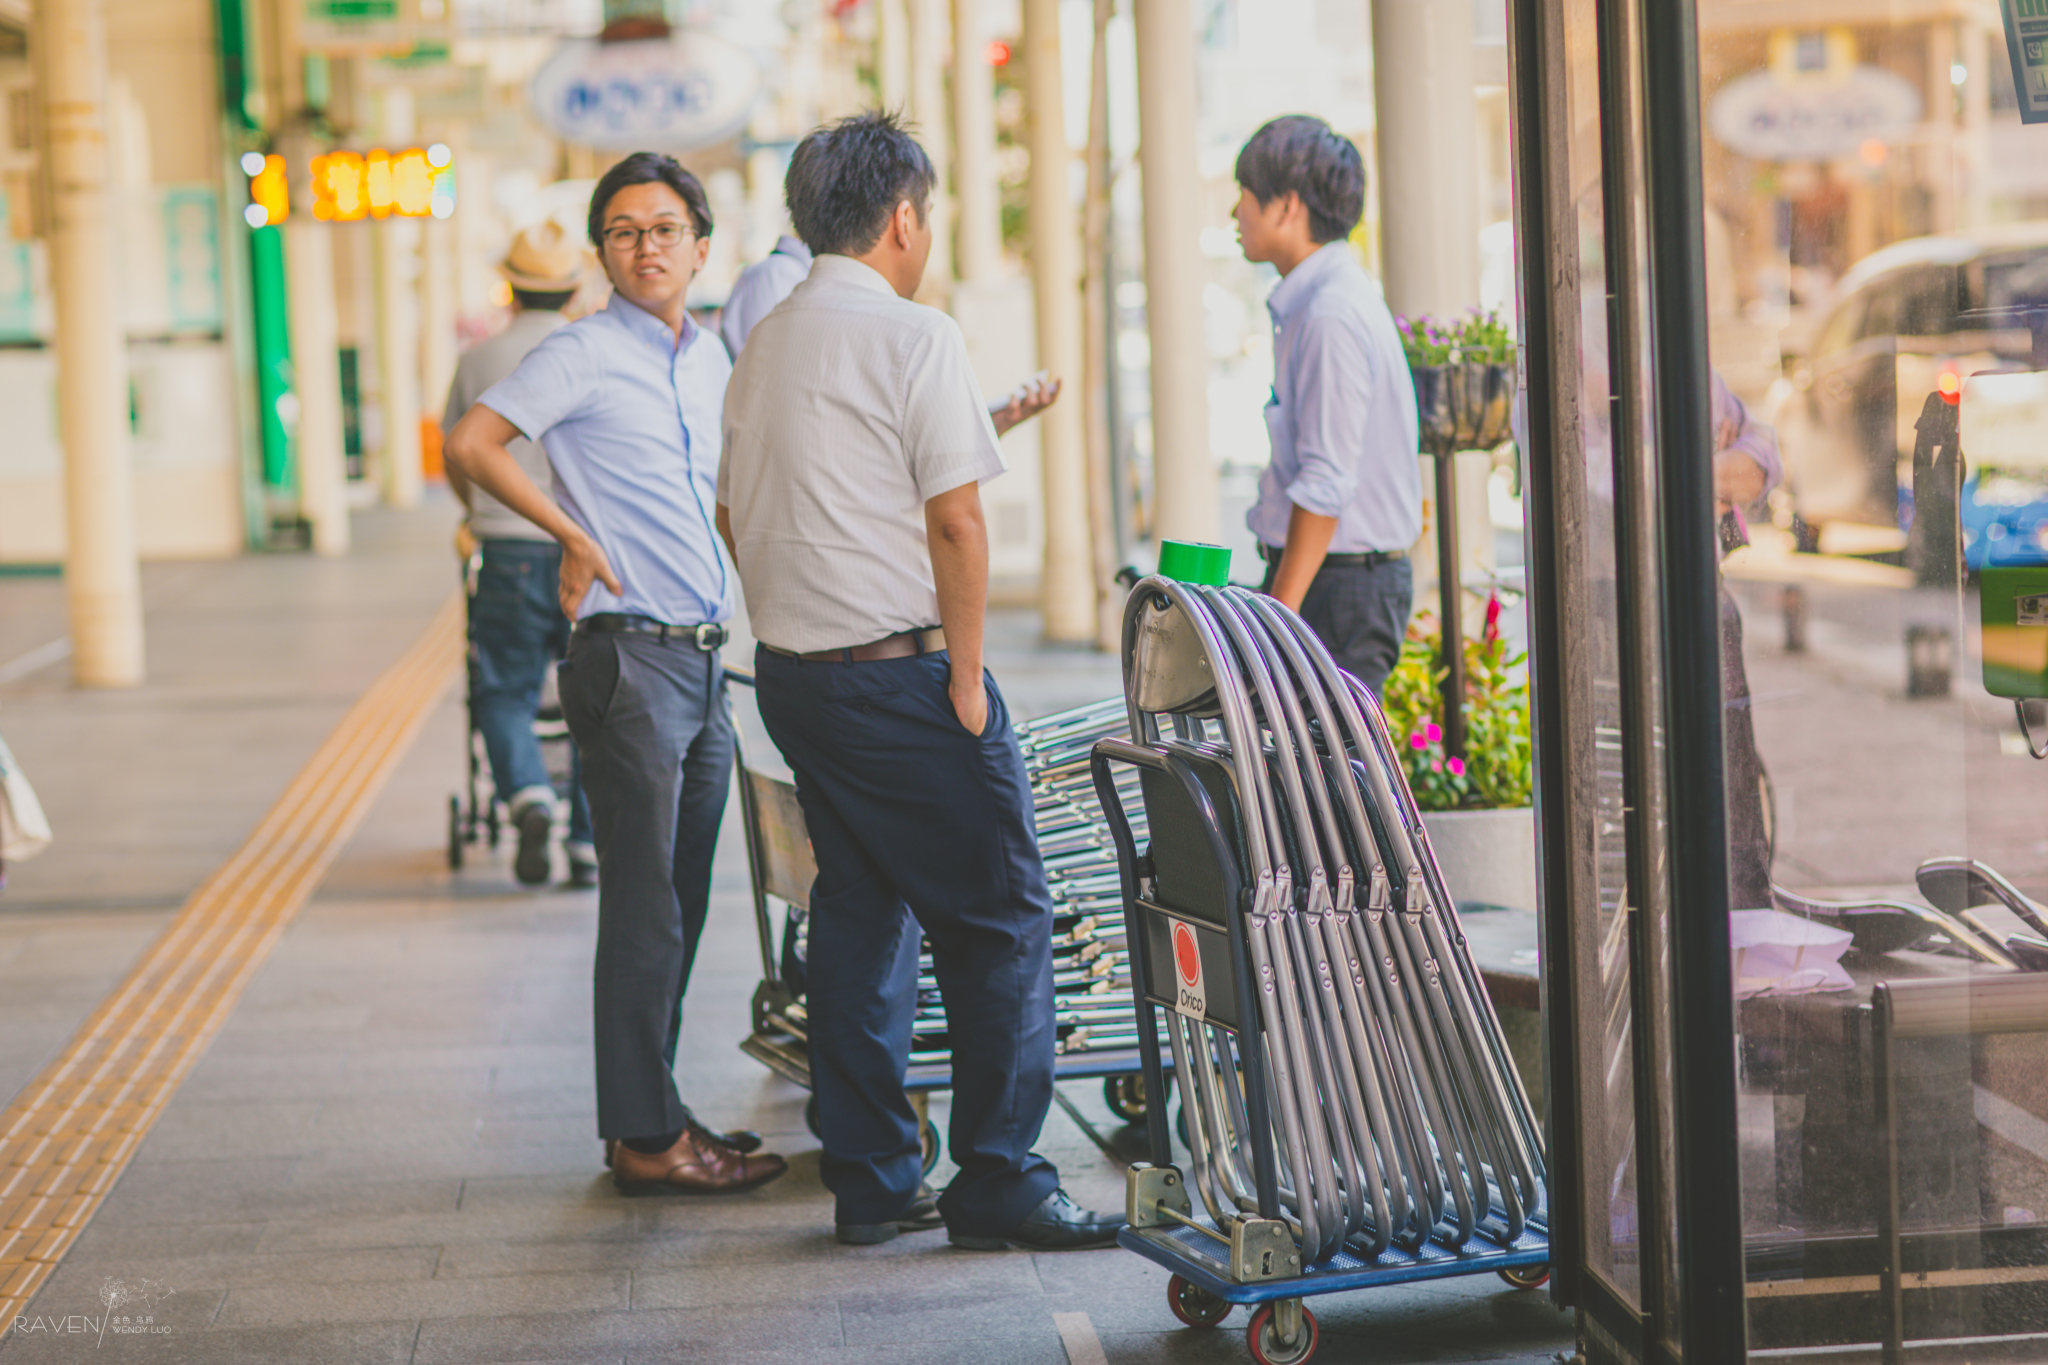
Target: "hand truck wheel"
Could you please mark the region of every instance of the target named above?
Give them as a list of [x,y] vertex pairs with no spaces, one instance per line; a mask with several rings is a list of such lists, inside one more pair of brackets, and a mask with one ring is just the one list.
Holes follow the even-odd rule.
[[922,1151],[922,1173],[928,1177],[938,1163],[941,1149],[940,1138],[935,1125],[927,1118],[922,1124],[920,1131],[920,1143]]
[[451,795],[449,799],[449,810],[447,860],[451,871],[458,871],[463,867],[465,844],[461,796]]
[[1175,1317],[1188,1326],[1199,1328],[1214,1328],[1230,1314],[1233,1304],[1176,1274],[1169,1280],[1168,1293],[1169,1306]]
[[1542,1287],[1550,1279],[1551,1269],[1547,1262],[1542,1264],[1504,1268],[1498,1271],[1499,1278],[1512,1288],[1519,1290],[1532,1290]]
[[486,820],[489,847],[494,850],[500,845],[501,821],[499,808],[495,796],[489,804]]
[[1317,1348],[1319,1335],[1314,1315],[1304,1306],[1299,1307],[1300,1323],[1292,1342],[1283,1344],[1275,1320],[1278,1303],[1266,1303],[1259,1308],[1248,1325],[1247,1337],[1253,1359],[1260,1365],[1300,1365],[1309,1360]]
[[1146,1120],[1149,1110],[1149,1101],[1145,1080],[1141,1073],[1104,1078],[1103,1093],[1106,1104],[1112,1112],[1128,1124],[1139,1124]]

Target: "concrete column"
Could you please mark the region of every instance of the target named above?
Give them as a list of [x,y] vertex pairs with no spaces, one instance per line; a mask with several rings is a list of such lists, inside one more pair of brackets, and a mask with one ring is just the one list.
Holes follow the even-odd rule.
[[1947,15],[1928,23],[1926,87],[1927,93],[1926,121],[1930,134],[1929,160],[1923,173],[1927,176],[1932,210],[1931,232],[1938,234],[1952,233],[1957,228],[1962,191],[1957,164],[1957,121],[1955,117],[1956,93],[1952,83],[1951,69],[1958,57],[1954,22]]
[[1221,532],[1218,481],[1209,443],[1207,390],[1208,370],[1201,291],[1205,273],[1197,238],[1205,219],[1197,171],[1195,53],[1190,0],[1135,0],[1133,8],[1138,73],[1144,246],[1151,381],[1154,490],[1153,530],[1158,537],[1215,542]]
[[1993,76],[1992,62],[2007,60],[2002,34],[1980,23],[1974,13],[1960,20],[1962,39],[1960,58],[1968,72],[1962,89],[1963,101],[1962,142],[1963,150],[1960,227],[1966,230],[1981,229],[1989,220],[1987,186],[1989,149],[1988,138],[1990,84]]
[[1108,33],[1115,0],[1093,0],[1089,116],[1082,242],[1083,258],[1083,370],[1080,379],[1088,484],[1089,521],[1095,577],[1097,647],[1108,652],[1120,648],[1123,594],[1114,589],[1120,547],[1113,476],[1110,383],[1112,360],[1108,334],[1109,301],[1107,271],[1111,228]]
[[[420,501],[423,479],[419,424],[422,413],[420,362],[420,323],[417,296],[419,221],[394,217],[368,226],[372,230],[383,425],[381,459],[382,491],[387,505],[413,507]],[[392,88],[382,92],[382,138],[388,151],[406,149],[414,133],[412,101],[409,91]]]
[[911,98],[911,52],[907,0],[876,0],[876,73],[883,108],[892,111],[907,111]]
[[1473,25],[1470,5],[1439,0],[1374,0],[1371,20],[1377,125],[1382,276],[1389,306],[1396,315],[1457,315],[1478,303],[1478,233],[1477,176],[1445,171],[1472,166],[1478,158],[1473,71]]
[[346,464],[343,403],[340,385],[333,238],[338,227],[312,219],[309,199],[296,202],[284,229],[290,291],[295,390],[300,404],[298,435],[301,511],[311,525],[314,551],[329,557],[348,553],[352,530],[346,498]]
[[1046,635],[1052,640],[1092,642],[1096,635],[1094,573],[1089,530],[1084,415],[1080,277],[1076,219],[1069,175],[1072,159],[1065,132],[1058,0],[1023,0],[1023,38],[1031,167],[1028,200],[1039,363],[1068,386],[1062,400],[1039,416],[1045,535],[1041,596]]
[[419,221],[424,241],[423,264],[419,285],[421,313],[420,361],[422,416],[436,419],[443,413],[457,363],[458,224],[454,221],[429,219]]
[[952,212],[948,180],[953,161],[944,81],[951,45],[951,23],[947,0],[908,0],[910,19],[911,114],[919,136],[937,171],[930,220],[933,233],[933,245],[919,299],[935,306],[944,306],[953,279]]
[[75,680],[85,687],[137,686],[144,678],[144,652],[128,427],[127,360],[113,273],[118,249],[108,202],[105,21],[102,0],[37,0],[35,38],[41,49],[41,74],[51,202],[50,266],[55,305],[58,412],[64,448],[68,546],[65,573]]
[[996,164],[995,97],[993,76],[986,54],[989,37],[984,16],[984,0],[953,0],[954,57],[952,79],[954,196],[957,230],[956,274],[963,283],[980,284],[996,279],[1001,271],[1000,189]]

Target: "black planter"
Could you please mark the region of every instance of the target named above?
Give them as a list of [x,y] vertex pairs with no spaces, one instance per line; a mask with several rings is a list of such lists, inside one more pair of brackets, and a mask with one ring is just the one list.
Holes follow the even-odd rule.
[[1420,424],[1420,444],[1424,453],[1445,454],[1466,450],[1490,449],[1508,439],[1517,376],[1513,366],[1481,362],[1456,362],[1444,365],[1411,367]]

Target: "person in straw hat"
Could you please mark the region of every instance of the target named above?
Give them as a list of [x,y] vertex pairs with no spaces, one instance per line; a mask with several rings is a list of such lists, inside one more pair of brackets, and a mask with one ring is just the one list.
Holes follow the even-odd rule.
[[[505,801],[518,840],[514,868],[520,882],[534,886],[548,881],[556,799],[532,725],[546,669],[567,650],[570,627],[556,600],[561,549],[555,538],[464,477],[459,465],[447,464],[450,486],[468,509],[467,530],[481,545],[481,564],[469,610],[469,638],[473,669],[472,718],[483,739],[497,790]],[[551,220],[517,232],[499,269],[511,288],[515,314],[508,328],[464,353],[453,377],[443,420],[445,435],[487,389],[513,372],[529,352],[566,320],[562,311],[589,272],[590,253]],[[581,786],[579,764],[572,758],[569,831],[565,845],[572,887],[595,886],[597,868],[589,810]],[[521,437],[508,447],[530,480],[545,489],[551,480],[543,447]]]

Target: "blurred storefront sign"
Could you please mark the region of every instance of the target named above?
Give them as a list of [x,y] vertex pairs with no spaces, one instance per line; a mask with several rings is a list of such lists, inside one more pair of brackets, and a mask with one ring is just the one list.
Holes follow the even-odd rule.
[[424,41],[447,38],[450,0],[301,0],[299,43],[308,52],[324,55],[383,54],[407,52]]
[[1714,136],[1732,150],[1755,159],[1774,162],[1831,160],[1857,153],[1868,141],[1888,142],[1908,134],[1922,117],[1922,99],[1915,86],[1885,70],[1857,65],[1832,81],[1789,81],[1775,71],[1760,72],[1731,81],[1718,92],[1709,104],[1709,125]]
[[764,84],[761,68],[751,53],[736,43],[704,32],[676,32],[665,38],[606,43],[586,38],[565,41],[534,76],[530,92],[534,112],[554,131],[568,140],[603,149],[687,151],[721,142],[745,127]]
[[[452,152],[446,144],[393,152],[376,148],[364,153],[342,150],[311,158],[312,217],[322,222],[348,222],[391,217],[446,218],[453,213],[456,193]],[[242,158],[243,169],[250,177],[250,201],[243,213],[252,228],[278,225],[290,215],[286,165],[283,157],[252,152]]]
[[2013,72],[2020,117],[2026,123],[2048,122],[2048,0],[1999,0]]

